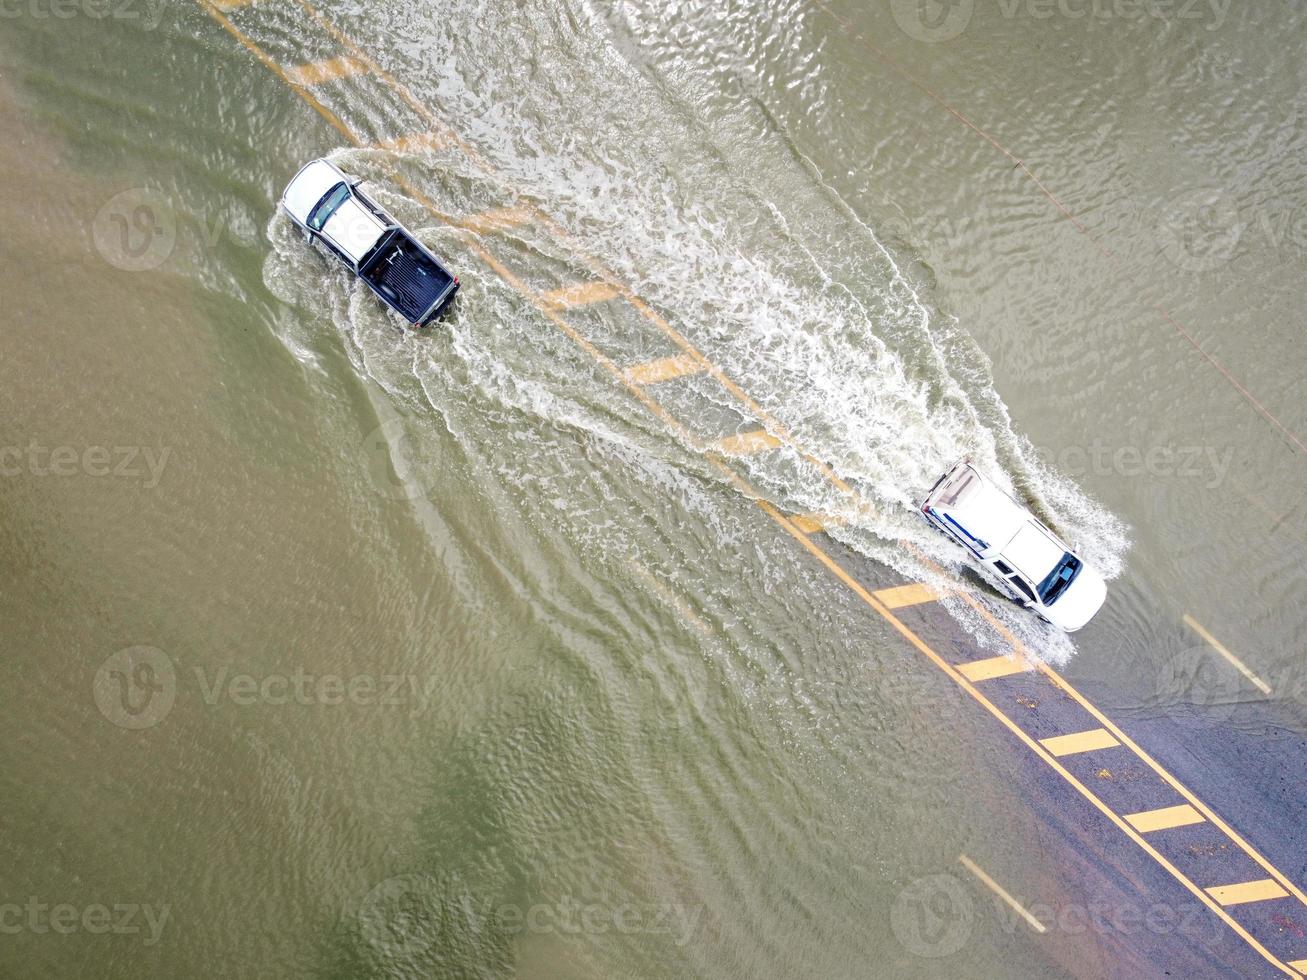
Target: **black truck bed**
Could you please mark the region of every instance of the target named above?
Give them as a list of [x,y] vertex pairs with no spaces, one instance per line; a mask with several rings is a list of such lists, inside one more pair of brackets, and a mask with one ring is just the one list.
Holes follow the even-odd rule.
[[391,231],[360,271],[362,278],[390,305],[412,323],[419,323],[427,314],[436,312],[431,308],[443,297],[452,296],[453,277],[400,227]]

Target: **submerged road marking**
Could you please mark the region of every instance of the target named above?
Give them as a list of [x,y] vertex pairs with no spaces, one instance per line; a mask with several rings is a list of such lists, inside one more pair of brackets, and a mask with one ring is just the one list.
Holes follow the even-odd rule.
[[618,296],[618,290],[611,284],[599,281],[568,286],[540,294],[540,301],[553,310],[567,310],[608,301]]
[[1302,973],[1307,973],[1307,959],[1302,959],[1289,962],[1287,965],[1291,968]]
[[504,207],[490,210],[464,218],[456,225],[477,235],[481,235],[518,228],[530,223],[533,219],[533,215],[528,209],[520,207]]
[[956,667],[957,671],[970,681],[975,682],[1004,677],[1034,670],[1034,665],[1017,655],[1003,655],[985,659],[960,663]]
[[715,445],[715,449],[724,454],[734,456],[749,456],[780,447],[782,442],[773,434],[765,430],[753,430],[726,437],[718,441]]
[[625,369],[624,376],[633,384],[646,385],[660,383],[703,372],[704,368],[701,363],[687,355],[681,354],[634,365]]
[[1119,741],[1105,729],[1098,728],[1086,731],[1040,739],[1041,743],[1049,752],[1058,757],[1120,746]]
[[368,72],[367,66],[361,60],[348,56],[341,56],[301,65],[288,70],[288,75],[295,84],[310,87]]
[[878,590],[874,594],[887,608],[894,609],[936,601],[940,595],[931,587],[922,583],[914,583],[906,585]]
[[839,517],[821,512],[810,512],[812,513],[791,515],[789,519],[796,527],[804,533],[809,535],[822,532],[832,527],[841,525],[843,522]]
[[1183,617],[1183,622],[1187,625],[1218,653],[1238,670],[1265,695],[1270,696],[1273,690],[1222,644],[1205,628],[1186,612]]
[[1014,910],[1023,917],[1028,924],[1037,932],[1042,934],[1047,931],[1045,926],[1031,913],[965,854],[960,854],[958,860],[965,867],[985,885]]
[[437,131],[426,131],[406,134],[372,144],[374,149],[397,153],[406,153],[421,150],[438,151],[448,145],[450,141],[448,133]]
[[1178,805],[1125,815],[1125,819],[1137,830],[1142,833],[1153,832],[1205,822],[1205,818],[1189,804]]
[[[473,241],[468,247],[508,284],[530,300],[553,324],[629,390],[634,397],[684,441],[702,452],[732,485],[755,504],[912,645],[1092,805],[1261,956],[1294,980],[1304,979],[1278,959],[1204,891],[1155,848],[1010,717],[897,618],[833,558],[732,469],[721,456],[705,447],[689,430],[639,386],[626,381],[620,367],[563,318],[487,250]],[[1035,664],[1054,688],[1073,698],[1105,725],[1132,752],[1153,769],[1306,906],[1307,896],[1123,733],[1046,663]],[[355,147],[363,144],[359,136],[304,86],[295,82],[267,53],[220,12],[210,0],[196,0],[202,8],[252,54],[292,88]],[[437,217],[454,226],[456,222],[401,175],[395,174],[396,182]],[[722,384],[752,405],[752,400],[685,340],[680,338]],[[674,337],[681,336],[623,286],[621,294]],[[974,597],[962,595],[1002,634],[1012,636]],[[344,37],[305,0],[296,1],[339,39]],[[835,485],[854,493],[829,467],[813,459]],[[348,38],[341,42],[357,51]]]
[[1288,897],[1289,893],[1277,882],[1270,878],[1240,883],[1206,888],[1207,892],[1217,901],[1226,906],[1278,899]]

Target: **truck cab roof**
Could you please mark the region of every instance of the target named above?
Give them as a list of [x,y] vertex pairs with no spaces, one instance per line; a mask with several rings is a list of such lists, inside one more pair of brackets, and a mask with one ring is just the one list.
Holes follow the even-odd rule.
[[360,263],[376,246],[388,229],[382,221],[352,197],[345,197],[321,220],[320,231],[356,263]]

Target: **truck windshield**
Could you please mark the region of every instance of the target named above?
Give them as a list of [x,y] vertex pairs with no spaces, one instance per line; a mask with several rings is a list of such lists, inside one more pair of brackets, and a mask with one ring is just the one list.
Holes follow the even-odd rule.
[[308,220],[309,227],[320,232],[332,215],[350,195],[349,187],[344,182],[337,185],[323,197],[310,213]]
[[1081,561],[1069,552],[1064,554],[1062,558],[1045,579],[1039,584],[1038,591],[1042,602],[1046,605],[1051,605],[1065,590],[1074,581],[1082,566]]

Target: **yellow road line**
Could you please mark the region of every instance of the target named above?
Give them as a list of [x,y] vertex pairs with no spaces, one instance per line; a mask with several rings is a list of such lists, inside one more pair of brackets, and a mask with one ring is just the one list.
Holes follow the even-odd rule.
[[211,0],[216,8],[224,12],[229,12],[251,5],[255,0]]
[[611,284],[597,281],[569,286],[540,294],[540,301],[549,308],[555,310],[567,310],[611,300],[618,295],[618,289]]
[[936,601],[940,595],[930,586],[920,583],[914,583],[896,587],[879,590],[873,594],[888,608],[893,609]]
[[711,626],[700,616],[678,595],[667,585],[658,579],[649,569],[633,557],[629,562],[631,568],[644,579],[653,590],[679,613],[684,621],[706,636],[712,636],[714,632]]
[[197,0],[202,9],[230,34],[260,62],[293,89],[302,99],[350,142],[357,147],[361,141],[345,123],[329,109],[305,86],[299,83],[258,45],[239,29],[213,4],[212,0]]
[[513,229],[531,223],[532,215],[528,209],[514,206],[490,210],[467,217],[458,222],[459,227],[481,235]]
[[1302,959],[1289,962],[1287,965],[1294,970],[1298,971],[1301,973],[1307,973],[1307,959]]
[[633,383],[643,385],[659,383],[702,372],[704,369],[701,363],[687,355],[682,354],[646,362],[626,368],[624,374],[627,379]]
[[812,513],[791,515],[789,519],[799,530],[806,534],[814,534],[823,532],[829,528],[843,524],[843,520],[833,515],[820,512],[810,512]]
[[956,666],[958,673],[972,682],[977,682],[1030,671],[1034,666],[1019,656],[1005,655],[985,659],[961,663]]
[[[1012,720],[984,696],[968,680],[896,618],[829,555],[771,505],[715,454],[704,449],[706,458],[741,492],[751,499],[806,550],[987,711],[1188,890],[1198,898],[1255,951],[1294,980],[1304,980],[1274,956],[1206,894]],[[619,368],[579,332],[550,309],[499,261],[474,242],[470,249],[509,284],[530,298],[545,316],[627,388],[653,414],[694,447],[703,449],[696,437],[640,388],[625,381]],[[1307,905],[1307,900],[1299,890],[1134,743],[1045,663],[1037,665],[1054,687],[1067,693],[1104,723],[1127,746],[1249,854]],[[355,146],[361,141],[342,121],[318,102],[304,86],[298,84],[256,44],[234,26],[207,0],[196,1],[264,65],[288,83],[297,93]],[[453,223],[434,204],[400,176],[397,181],[441,219]],[[322,23],[326,23],[305,0],[297,1]],[[708,369],[727,386],[734,385],[712,366]],[[838,486],[847,487],[832,473],[829,478]],[[1006,633],[1000,623],[994,626]]]
[[310,87],[368,72],[367,66],[361,60],[347,56],[341,56],[304,64],[288,70],[288,74],[295,84]]
[[1204,822],[1205,818],[1189,804],[1182,804],[1175,806],[1162,808],[1125,815],[1125,819],[1137,830],[1143,833],[1175,828]]
[[1233,654],[1206,629],[1191,616],[1186,613],[1183,617],[1183,621],[1198,634],[1215,650],[1238,670],[1265,695],[1269,696],[1272,692],[1270,686],[1255,674],[1238,658]]
[[756,430],[741,433],[727,437],[717,442],[715,447],[719,452],[733,456],[749,456],[779,447],[781,443],[777,437],[764,430]]
[[406,153],[421,150],[437,151],[449,144],[449,136],[446,132],[434,131],[426,131],[406,134],[374,144],[375,149],[398,153]]
[[1009,893],[999,885],[972,860],[965,854],[961,854],[957,860],[1015,911],[1020,914],[1035,931],[1042,934],[1047,931],[1045,926],[1031,913],[1026,909]]
[[1059,689],[1064,692],[1079,704],[1109,731],[1130,751],[1150,768],[1165,782],[1192,805],[1243,851],[1292,893],[1303,905],[1307,907],[1307,895],[1236,832],[1209,807],[1146,752],[1075,688],[1046,664],[1039,662],[1036,667]]
[[1115,747],[1120,744],[1116,738],[1104,729],[1099,728],[1081,732],[1041,739],[1041,743],[1052,754],[1059,757],[1067,755]]
[[1223,906],[1278,899],[1288,897],[1289,893],[1277,882],[1271,879],[1262,879],[1236,884],[1206,888],[1207,892]]

